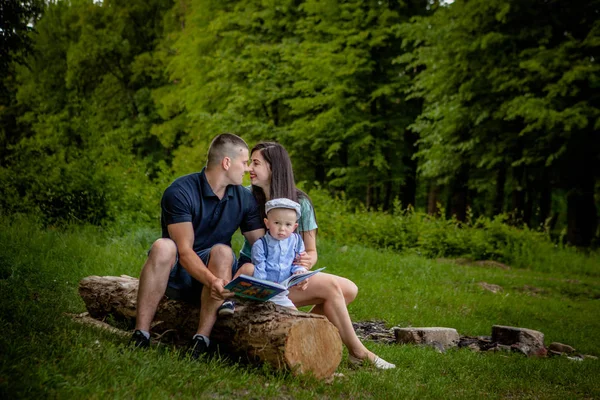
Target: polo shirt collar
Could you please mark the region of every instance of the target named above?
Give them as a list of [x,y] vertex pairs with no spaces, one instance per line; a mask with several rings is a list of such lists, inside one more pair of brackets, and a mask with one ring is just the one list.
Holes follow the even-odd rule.
[[[208,182],[205,173],[206,167],[204,167],[200,173],[200,183],[202,191],[203,194],[207,196],[218,197],[214,192],[212,188]],[[226,193],[227,197],[233,197],[234,195],[234,185],[228,185],[226,189]]]

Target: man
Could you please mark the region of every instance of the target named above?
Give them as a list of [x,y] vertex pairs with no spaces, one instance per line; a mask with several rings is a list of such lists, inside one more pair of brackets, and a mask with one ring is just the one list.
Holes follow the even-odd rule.
[[234,295],[224,288],[235,271],[236,259],[231,247],[231,238],[238,227],[251,244],[264,234],[259,208],[251,192],[241,186],[243,177],[248,170],[248,146],[239,136],[225,133],[214,138],[209,149],[206,167],[200,172],[178,178],[165,190],[161,203],[162,238],[153,243],[140,277],[137,304],[136,329],[130,341],[136,347],[149,347],[150,325],[162,296],[166,293],[168,297],[195,302],[200,301],[200,314],[199,325],[190,347],[190,357],[197,358],[208,349],[210,342],[209,337],[217,317],[217,311],[225,299]]

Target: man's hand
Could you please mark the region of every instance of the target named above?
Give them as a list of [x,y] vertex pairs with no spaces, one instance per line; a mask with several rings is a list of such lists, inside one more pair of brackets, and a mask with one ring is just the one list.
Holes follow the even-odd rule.
[[212,299],[221,301],[234,296],[235,294],[223,288],[229,282],[221,278],[217,278],[213,280],[210,286],[210,293]]

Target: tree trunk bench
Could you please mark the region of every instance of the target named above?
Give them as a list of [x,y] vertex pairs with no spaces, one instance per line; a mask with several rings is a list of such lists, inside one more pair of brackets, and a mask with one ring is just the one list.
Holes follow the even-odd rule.
[[[338,330],[323,316],[293,310],[267,302],[243,301],[236,297],[236,309],[233,316],[218,319],[210,338],[220,343],[220,349],[230,354],[243,357],[254,363],[267,363],[279,370],[288,370],[295,374],[311,374],[320,379],[330,378],[338,367],[342,356],[342,345]],[[110,316],[116,321],[125,321],[132,327],[135,321],[138,284],[138,279],[127,276],[89,276],[79,282],[79,292],[91,317],[103,321]],[[156,312],[152,328],[153,333],[161,335],[161,340],[178,344],[187,343],[196,331],[199,317],[199,306],[163,297]]]

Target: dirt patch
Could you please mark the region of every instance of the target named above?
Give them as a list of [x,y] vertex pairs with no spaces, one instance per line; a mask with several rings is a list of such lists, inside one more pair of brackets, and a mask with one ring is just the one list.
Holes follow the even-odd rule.
[[439,258],[435,261],[442,263],[452,263],[463,266],[470,266],[486,268],[490,268],[506,270],[510,270],[511,267],[503,263],[497,261],[491,260],[474,260],[467,258],[448,259],[446,258]]
[[479,286],[485,290],[489,291],[495,294],[503,291],[503,288],[500,286],[495,284],[491,284],[486,282],[478,282],[478,286]]
[[517,287],[513,288],[517,291],[533,296],[538,296],[543,295],[547,293],[547,290],[540,288],[528,285],[525,285],[521,287]]
[[353,322],[353,326],[356,333],[358,337],[362,340],[369,340],[382,343],[389,344],[395,343],[395,335],[392,329],[386,328],[384,321],[376,320],[371,321],[365,321]]

